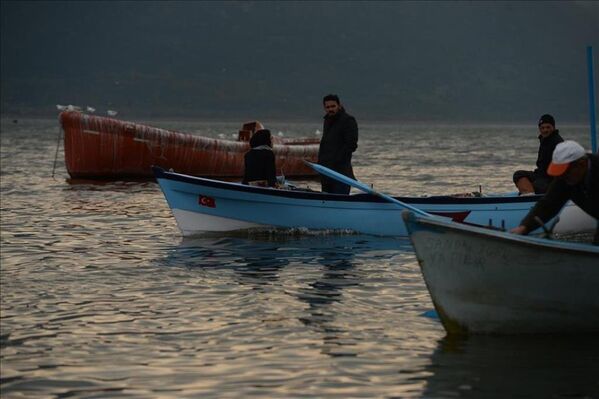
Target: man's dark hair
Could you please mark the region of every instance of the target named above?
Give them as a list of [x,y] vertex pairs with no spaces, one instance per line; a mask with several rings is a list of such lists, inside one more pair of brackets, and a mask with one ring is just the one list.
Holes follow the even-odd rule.
[[262,145],[266,145],[271,146],[271,134],[270,130],[266,129],[262,129],[255,132],[250,139],[249,143],[251,148],[254,148]]
[[552,125],[555,129],[555,120],[553,116],[549,114],[543,114],[539,119],[538,124],[539,126],[544,123],[548,123]]
[[338,103],[336,104],[340,104],[340,102],[339,97],[335,94],[329,94],[325,96],[324,96],[323,100],[323,104],[327,101],[334,101]]

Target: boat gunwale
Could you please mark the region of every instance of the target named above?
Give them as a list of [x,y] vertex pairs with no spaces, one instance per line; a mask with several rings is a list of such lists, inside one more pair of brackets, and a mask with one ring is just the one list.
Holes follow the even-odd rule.
[[412,235],[414,232],[411,228],[411,224],[420,224],[443,228],[452,231],[456,230],[460,233],[486,239],[490,236],[503,242],[512,243],[529,247],[536,248],[540,246],[544,248],[559,250],[565,252],[569,252],[582,253],[588,255],[595,254],[599,254],[599,246],[589,244],[563,241],[550,239],[527,235],[519,235],[475,225],[458,223],[431,217],[418,216],[410,211],[406,210],[402,212],[402,216],[408,230],[410,239],[415,247]]
[[[256,187],[234,182],[228,182],[167,171],[158,166],[153,166],[154,175],[156,179],[164,178],[162,179],[177,181],[194,185],[201,185],[220,189],[299,199],[351,202],[388,203],[388,201],[376,195],[361,193],[351,195],[324,193],[317,191],[285,190],[275,189],[267,187]],[[499,203],[528,203],[532,202],[536,203],[541,196],[536,194],[535,196],[512,196],[466,197],[438,196],[418,197],[394,197],[397,199],[407,203],[443,205],[487,205]]]

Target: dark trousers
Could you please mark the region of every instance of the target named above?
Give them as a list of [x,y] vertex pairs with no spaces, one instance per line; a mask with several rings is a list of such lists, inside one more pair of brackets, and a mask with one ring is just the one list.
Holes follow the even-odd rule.
[[337,194],[349,194],[351,187],[348,185],[329,178],[325,176],[321,176],[321,186],[322,192],[332,193]]
[[534,188],[535,194],[542,194],[546,192],[549,185],[551,181],[551,178],[538,175],[538,174],[532,171],[519,170],[514,173],[513,178],[514,183],[517,183],[520,178],[526,178],[530,181]]

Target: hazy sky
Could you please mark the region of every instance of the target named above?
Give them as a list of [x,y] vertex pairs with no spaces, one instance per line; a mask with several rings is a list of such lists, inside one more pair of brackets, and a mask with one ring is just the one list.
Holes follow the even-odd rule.
[[1,1],[1,113],[56,115],[55,104],[91,105],[101,111],[111,107],[131,116],[236,119],[312,119],[322,113],[321,97],[331,91],[340,95],[348,110],[362,120],[533,122],[541,113],[553,113],[559,121],[588,123],[588,102],[586,46],[594,46],[596,67],[599,53],[599,2],[570,1],[366,2],[179,2]]

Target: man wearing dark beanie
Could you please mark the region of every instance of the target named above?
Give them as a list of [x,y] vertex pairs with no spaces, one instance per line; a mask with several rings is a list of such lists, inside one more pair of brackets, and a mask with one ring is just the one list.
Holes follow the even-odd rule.
[[547,174],[547,168],[551,161],[553,152],[557,144],[564,141],[555,127],[555,120],[552,115],[544,114],[539,119],[538,124],[539,134],[538,138],[540,142],[536,164],[537,168],[533,171],[519,170],[514,173],[513,180],[518,189],[520,195],[533,194],[541,194],[546,192],[552,177]]

